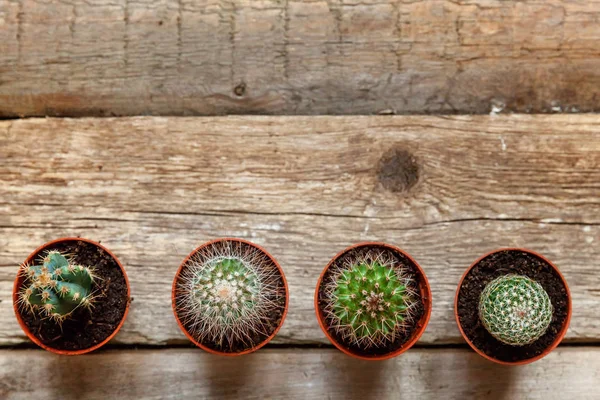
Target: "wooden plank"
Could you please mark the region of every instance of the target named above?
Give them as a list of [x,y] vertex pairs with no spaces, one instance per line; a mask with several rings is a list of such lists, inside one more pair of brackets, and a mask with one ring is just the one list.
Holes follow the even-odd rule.
[[403,399],[469,398],[473,399],[496,398],[559,399],[569,398],[597,399],[600,364],[600,349],[592,348],[560,348],[543,360],[524,367],[507,368],[496,365],[467,350],[413,349],[399,357],[385,362],[358,361],[331,349],[311,350],[265,349],[251,355],[233,359],[210,355],[196,349],[137,350],[116,350],[75,357],[60,357],[38,350],[0,350],[0,396],[7,400],[39,398],[56,399],[68,398],[87,399],[185,399],[189,398],[244,399],[278,398],[301,399],[343,398],[348,399],[397,399],[401,393]]
[[291,294],[290,313],[275,343],[327,343],[314,317],[312,298],[317,277],[330,258],[344,247],[362,240],[383,240],[400,246],[416,258],[430,278],[434,301],[432,319],[420,343],[461,343],[451,304],[460,275],[479,256],[497,247],[520,246],[539,251],[555,262],[566,276],[573,292],[574,314],[567,341],[596,342],[600,339],[598,261],[600,257],[600,115],[513,116],[399,117],[278,117],[59,119],[0,121],[0,264],[0,344],[18,344],[25,340],[14,318],[10,297],[16,266],[38,245],[56,237],[78,235],[101,241],[119,256],[130,276],[134,300],[128,320],[115,342],[134,344],[186,343],[170,311],[170,286],[178,264],[197,245],[215,237],[240,236],[264,245],[280,262],[288,278]]
[[522,112],[600,111],[598,92],[600,85],[600,3],[596,0],[559,0],[519,2],[490,0],[382,0],[378,1],[332,0],[239,0],[182,1],[75,0],[57,3],[33,0],[1,0],[0,5],[0,117],[24,116],[197,115],[236,113],[291,114],[454,113],[486,113],[499,110]]

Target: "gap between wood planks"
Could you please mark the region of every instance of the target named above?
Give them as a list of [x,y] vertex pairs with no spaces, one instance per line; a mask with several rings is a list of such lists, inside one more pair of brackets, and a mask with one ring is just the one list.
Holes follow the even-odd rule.
[[[142,350],[146,349],[150,350],[187,349],[196,349],[201,352],[203,350],[199,349],[190,342],[186,343],[177,341],[179,342],[168,344],[159,344],[155,345],[149,344],[108,344],[96,351],[125,350],[137,349]],[[274,343],[270,342],[258,351],[266,351],[280,349],[316,349],[337,350],[332,344],[322,344],[314,343],[300,344]],[[409,349],[422,349],[441,350],[456,349],[472,351],[470,347],[465,343],[447,344],[417,343]],[[583,342],[562,342],[558,348],[591,348],[600,347],[600,341],[587,341]],[[43,350],[31,342],[25,342],[17,345],[0,345],[0,350]]]

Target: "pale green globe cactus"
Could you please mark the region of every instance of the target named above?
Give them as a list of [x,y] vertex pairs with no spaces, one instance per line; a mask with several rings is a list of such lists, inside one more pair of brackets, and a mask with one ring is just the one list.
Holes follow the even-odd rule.
[[41,265],[22,265],[21,272],[25,278],[27,285],[22,288],[19,294],[19,305],[32,312],[38,313],[43,317],[47,317],[59,323],[71,316],[74,310],[81,306],[91,308],[94,298],[92,294],[92,284],[96,278],[92,268],[79,265],[74,263],[58,251],[51,251],[44,257]]
[[183,270],[177,282],[176,297],[176,312],[190,334],[195,340],[208,346],[232,352],[241,345],[248,348],[257,345],[257,338],[266,337],[272,330],[272,315],[283,312],[283,306],[279,300],[283,293],[280,282],[281,278],[279,271],[269,258],[259,249],[252,247],[243,248],[233,242],[224,241],[204,248],[191,259]]
[[206,316],[225,325],[229,325],[251,313],[255,306],[254,302],[259,294],[259,282],[255,272],[243,263],[240,259],[232,258],[223,258],[198,271],[194,278],[193,294],[196,304]]
[[479,316],[483,325],[490,334],[503,343],[514,346],[521,346],[529,344],[540,338],[546,331],[552,320],[553,308],[549,296],[540,284],[525,276],[510,274],[495,279],[486,286],[481,295],[479,305]]
[[352,263],[339,271],[333,280],[326,284],[327,303],[324,309],[331,328],[352,344],[364,348],[381,346],[394,341],[396,336],[410,325],[417,302],[417,298],[411,284],[412,280],[407,271],[395,265],[395,261],[381,257],[375,257],[371,259],[365,257]]

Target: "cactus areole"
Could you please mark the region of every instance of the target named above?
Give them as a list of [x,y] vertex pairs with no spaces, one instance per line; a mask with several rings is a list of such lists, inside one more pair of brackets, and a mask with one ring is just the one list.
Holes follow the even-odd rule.
[[275,334],[281,325],[287,311],[288,295],[286,282],[282,271],[274,259],[263,249],[249,242],[237,239],[221,239],[203,245],[190,254],[182,264],[175,278],[173,288],[173,303],[175,316],[184,333],[198,346],[213,353],[228,355],[240,355],[256,350],[268,342]]
[[551,262],[540,255],[525,249],[502,249],[488,254],[477,260],[465,273],[458,287],[455,303],[455,311],[459,329],[470,346],[484,357],[496,362],[509,365],[524,364],[540,359],[557,346],[564,336],[568,327],[571,313],[571,303],[570,294],[566,282],[558,270]]
[[96,243],[81,238],[66,238],[48,243],[33,252],[20,267],[13,294],[13,300],[17,317],[24,331],[37,344],[51,351],[68,354],[81,354],[99,347],[110,339],[118,330],[123,322],[128,308],[129,288],[124,271],[116,258],[105,248]]
[[428,314],[422,294],[426,280],[420,269],[413,260],[398,249],[388,245],[376,243],[358,245],[344,251],[332,260],[322,275],[317,288],[316,297],[317,314],[323,329],[337,347],[350,354],[362,358],[385,358],[390,355],[398,354],[405,344],[419,334],[418,330],[424,326],[423,320]]

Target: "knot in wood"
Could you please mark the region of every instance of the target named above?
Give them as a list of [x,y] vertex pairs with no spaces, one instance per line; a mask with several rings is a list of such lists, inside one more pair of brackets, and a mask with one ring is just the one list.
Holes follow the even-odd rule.
[[405,192],[411,189],[419,180],[421,169],[415,157],[408,151],[402,148],[391,148],[382,156],[379,162],[377,173],[378,178],[383,187],[388,190],[395,193]]

